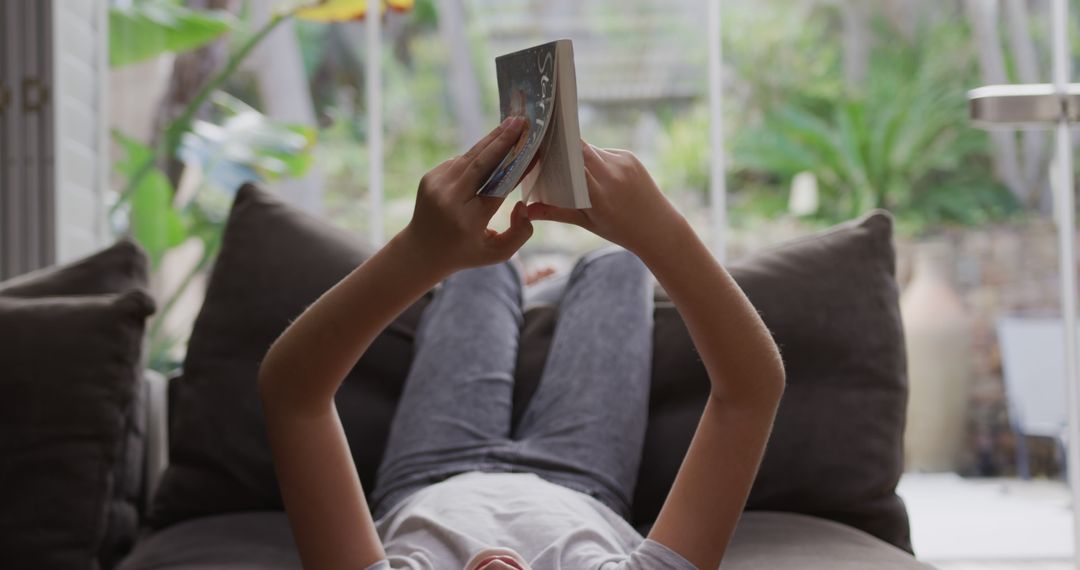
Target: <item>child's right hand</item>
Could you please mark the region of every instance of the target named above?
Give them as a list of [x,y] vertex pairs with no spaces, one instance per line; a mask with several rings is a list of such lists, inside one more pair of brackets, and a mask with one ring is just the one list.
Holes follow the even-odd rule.
[[447,274],[466,268],[491,264],[509,259],[530,237],[533,229],[525,213],[524,204],[517,204],[512,212],[510,228],[500,233],[488,227],[488,223],[504,201],[502,197],[477,196],[476,192],[517,142],[526,124],[522,117],[508,118],[472,147],[465,155],[448,160],[432,169],[421,179],[412,220],[399,235],[427,255],[429,266]]
[[541,203],[529,204],[527,209],[530,220],[548,220],[578,225],[634,253],[644,260],[655,255],[663,255],[676,245],[688,226],[685,220],[661,192],[649,173],[633,153],[623,150],[597,148],[583,142],[584,158],[591,208],[585,209],[565,209]]

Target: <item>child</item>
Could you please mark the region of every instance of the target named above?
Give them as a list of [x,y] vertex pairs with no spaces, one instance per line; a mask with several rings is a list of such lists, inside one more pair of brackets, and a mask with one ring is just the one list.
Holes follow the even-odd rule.
[[[777,347],[753,307],[630,152],[584,147],[591,209],[567,210],[541,204],[515,205],[510,227],[500,234],[486,227],[502,200],[474,196],[479,187],[519,137],[525,121],[509,118],[462,156],[440,164],[421,179],[413,219],[401,233],[307,309],[274,344],[261,366],[260,386],[271,445],[290,524],[306,569],[464,568],[468,570],[717,568],[742,510],[767,440],[785,382]],[[650,270],[681,313],[712,381],[712,392],[680,471],[647,540],[626,524],[644,436],[651,351]],[[375,336],[406,307],[445,278],[419,328],[416,353],[372,497],[379,519],[377,526],[367,505],[333,401],[335,390]],[[577,224],[627,250],[588,257],[575,268],[560,308],[559,320],[544,376],[514,434],[509,424],[513,373],[521,315],[520,275],[507,261],[531,236],[533,219]]]

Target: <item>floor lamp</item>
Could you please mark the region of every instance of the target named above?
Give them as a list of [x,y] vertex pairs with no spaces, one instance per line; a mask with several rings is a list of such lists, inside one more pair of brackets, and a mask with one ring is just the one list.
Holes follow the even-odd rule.
[[1059,243],[1059,255],[1065,345],[1068,424],[1067,474],[1072,496],[1074,560],[1080,568],[1080,474],[1080,383],[1077,356],[1077,300],[1074,183],[1070,125],[1080,119],[1080,84],[1070,84],[1070,57],[1068,37],[1068,0],[1052,0],[1051,16],[1053,84],[998,85],[986,86],[972,90],[969,95],[971,117],[975,125],[989,129],[1030,127],[1052,128],[1056,130],[1056,151],[1050,178],[1052,182]]

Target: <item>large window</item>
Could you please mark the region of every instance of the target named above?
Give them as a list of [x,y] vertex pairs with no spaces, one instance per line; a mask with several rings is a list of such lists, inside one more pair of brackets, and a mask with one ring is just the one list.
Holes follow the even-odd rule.
[[[437,163],[460,152],[498,122],[494,56],[550,39],[569,37],[574,41],[582,135],[595,145],[628,148],[639,155],[672,201],[704,236],[726,225],[726,257],[733,260],[781,240],[801,236],[882,208],[894,215],[902,312],[906,321],[911,392],[906,455],[911,473],[901,486],[914,518],[915,546],[944,567],[989,559],[1067,559],[1072,549],[1059,424],[1063,408],[1036,363],[1060,357],[1053,342],[1033,342],[1026,325],[1059,322],[1058,258],[1048,169],[1053,148],[1048,132],[985,132],[970,126],[966,91],[984,83],[1049,82],[1049,0],[723,0],[719,44],[709,35],[707,0],[599,0],[595,1],[409,0],[390,1],[374,54],[367,40],[372,28],[347,9],[317,21],[278,17],[265,2],[222,0],[112,0],[111,37],[114,173],[108,207],[113,230],[133,233],[151,252],[165,311],[151,341],[154,366],[176,367],[232,195],[247,180],[273,188],[290,201],[364,237],[380,224],[386,237],[408,223],[419,177]],[[528,263],[562,265],[599,242],[585,231],[546,223],[523,252]],[[371,187],[370,57],[379,57],[382,185]],[[725,219],[714,219],[710,201],[711,166],[725,159]],[[722,46],[721,82],[710,84],[709,49]],[[710,108],[710,89],[722,84],[722,112]],[[710,144],[710,126],[723,125],[723,149]]]

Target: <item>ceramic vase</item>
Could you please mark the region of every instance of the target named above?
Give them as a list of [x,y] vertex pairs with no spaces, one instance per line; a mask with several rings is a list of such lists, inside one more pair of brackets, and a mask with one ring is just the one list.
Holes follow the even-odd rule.
[[909,397],[905,435],[905,463],[908,470],[932,472],[954,471],[958,469],[965,438],[972,360],[970,319],[958,294],[952,284],[949,246],[942,242],[927,242],[917,246],[911,280],[901,295],[901,310],[907,354]]

